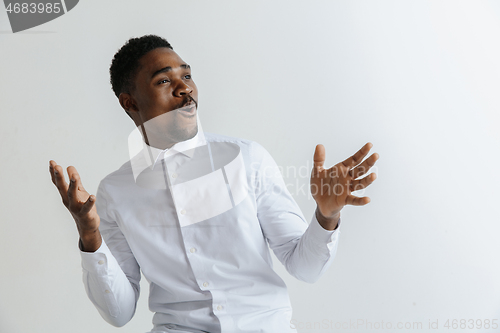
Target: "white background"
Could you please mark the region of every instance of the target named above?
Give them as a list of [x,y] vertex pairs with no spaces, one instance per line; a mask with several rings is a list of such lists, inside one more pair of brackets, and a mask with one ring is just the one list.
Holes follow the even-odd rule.
[[[287,283],[299,332],[329,332],[344,322],[343,332],[383,332],[344,324],[360,319],[375,323],[421,322],[425,332],[430,321],[439,320],[440,332],[447,319],[500,319],[500,273],[498,148],[500,143],[500,2],[492,1],[165,1],[83,0],[70,12],[55,20],[22,33],[12,34],[4,7],[0,12],[0,140],[1,144],[0,205],[2,220],[0,227],[0,332],[144,332],[150,330],[152,314],[147,307],[148,286],[144,279],[136,317],[120,330],[105,323],[87,297],[82,283],[77,231],[48,175],[48,160],[77,167],[88,190],[94,194],[100,180],[128,159],[127,137],[134,125],[121,108],[110,87],[108,70],[112,57],[128,38],[151,33],[166,37],[180,56],[190,64],[200,92],[200,117],[205,131],[252,139],[263,145],[281,166],[308,167],[301,178],[285,173],[285,181],[309,221],[316,204],[306,193],[315,144],[325,144],[328,167],[344,159],[370,140],[379,156],[377,181],[365,192],[373,201],[365,207],[347,207],[344,211],[338,255],[329,271],[314,285],[296,281],[276,262],[275,268]],[[462,332],[494,332],[472,328]],[[322,328],[305,329],[318,321]]]

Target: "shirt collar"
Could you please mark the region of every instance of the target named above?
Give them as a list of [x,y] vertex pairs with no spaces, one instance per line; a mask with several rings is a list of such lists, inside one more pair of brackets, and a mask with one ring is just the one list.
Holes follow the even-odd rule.
[[148,165],[152,170],[160,160],[167,157],[172,156],[178,153],[182,154],[189,158],[192,158],[196,147],[206,144],[206,140],[203,133],[199,126],[197,134],[193,138],[183,141],[179,142],[175,144],[171,147],[163,150],[150,146],[144,143],[143,155]]

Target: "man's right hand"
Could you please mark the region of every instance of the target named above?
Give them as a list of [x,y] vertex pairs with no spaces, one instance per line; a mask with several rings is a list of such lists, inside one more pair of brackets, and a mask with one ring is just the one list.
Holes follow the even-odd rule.
[[95,205],[96,197],[88,193],[83,186],[79,175],[75,167],[69,166],[67,171],[70,182],[68,185],[64,177],[63,169],[52,159],[49,163],[49,170],[51,175],[52,181],[59,191],[64,205],[69,211],[75,220],[81,241],[82,250],[86,252],[95,252],[101,245],[101,235],[99,231],[100,218],[97,213]]

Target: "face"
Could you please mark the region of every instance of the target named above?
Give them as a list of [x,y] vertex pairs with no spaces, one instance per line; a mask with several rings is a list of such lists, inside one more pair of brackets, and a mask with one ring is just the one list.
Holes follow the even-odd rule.
[[167,148],[178,142],[186,140],[195,136],[198,130],[196,117],[198,98],[197,87],[192,79],[190,66],[181,59],[173,50],[166,48],[158,48],[149,52],[138,61],[140,65],[135,78],[135,89],[129,93],[122,93],[119,98],[122,106],[130,115],[143,134],[144,138],[149,145],[163,149]]

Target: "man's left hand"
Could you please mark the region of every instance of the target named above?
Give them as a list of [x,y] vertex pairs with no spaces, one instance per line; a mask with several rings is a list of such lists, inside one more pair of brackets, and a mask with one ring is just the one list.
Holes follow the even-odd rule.
[[363,160],[373,146],[371,143],[367,143],[356,153],[344,161],[339,163],[328,169],[323,168],[325,160],[325,150],[324,146],[320,144],[316,146],[314,157],[314,164],[311,176],[310,186],[312,195],[317,204],[317,217],[319,222],[325,229],[332,230],[336,228],[340,217],[340,211],[346,205],[364,206],[370,202],[370,197],[358,197],[351,194],[354,191],[363,189],[370,185],[376,178],[376,174],[372,173],[366,177],[359,179],[361,176],[365,175],[378,159],[379,155],[376,152],[364,161]]

